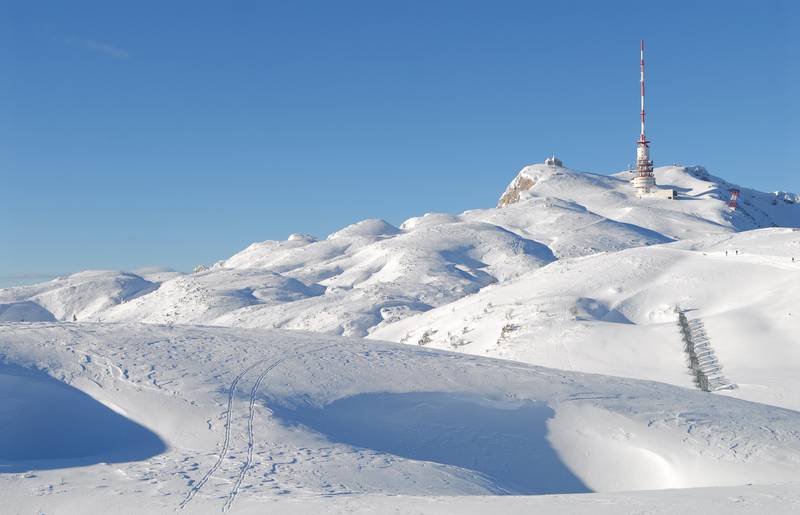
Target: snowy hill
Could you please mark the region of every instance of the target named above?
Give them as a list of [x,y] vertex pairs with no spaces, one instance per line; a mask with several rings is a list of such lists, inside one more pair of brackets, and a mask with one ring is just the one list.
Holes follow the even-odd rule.
[[684,239],[696,240],[761,227],[800,227],[800,206],[795,195],[763,193],[741,187],[740,209],[732,213],[727,206],[729,184],[698,167],[663,167],[655,170],[659,185],[676,188],[681,200],[635,199],[627,172],[609,176],[578,172],[559,166],[533,165],[523,168],[500,199],[501,207],[468,211],[460,215],[430,214],[411,219],[397,227],[380,220],[366,220],[342,229],[321,240],[305,235],[292,235],[288,240],[258,242],[228,259],[193,274],[183,275],[158,271],[142,272],[146,277],[115,272],[82,273],[40,285],[0,290],[0,320],[62,320],[191,324],[298,329],[345,335],[363,336],[434,308],[440,308],[492,285],[505,283],[557,260],[661,244]]
[[763,229],[561,260],[511,281],[485,289],[477,294],[375,331],[370,337],[515,360],[563,369],[655,380],[692,388],[674,307],[680,304],[690,318],[702,320],[727,377],[740,387],[726,394],[800,410],[799,388],[800,350],[796,345],[800,323],[800,231],[789,229]]
[[[556,198],[573,202],[606,218],[646,228],[673,239],[701,237],[710,234],[777,226],[796,227],[800,222],[800,197],[782,192],[771,194],[737,186],[710,174],[702,167],[667,166],[655,168],[656,181],[661,188],[674,188],[679,194],[678,200],[668,202],[664,199],[652,198],[636,198],[630,186],[631,172],[623,172],[609,176],[578,172],[563,167],[538,164],[523,168],[501,197],[498,207],[504,207],[533,198]],[[737,211],[731,212],[727,207],[731,188],[740,189],[740,199]]]
[[17,313],[15,320],[27,321],[70,320],[74,317],[82,320],[93,317],[105,309],[145,294],[156,289],[157,285],[133,273],[113,271],[85,271],[36,285],[14,287],[0,290],[0,320],[12,320],[10,313]]
[[[386,503],[386,495],[418,496],[567,493],[775,483],[800,480],[800,413],[653,382],[576,373],[402,345],[297,332],[178,326],[50,323],[25,324],[0,324],[0,396],[9,401],[0,416],[4,434],[0,447],[0,486],[7,511],[94,512],[115,510],[153,512],[263,511],[266,502],[308,507],[324,499],[366,509]],[[531,507],[512,497],[504,501],[520,510]],[[564,499],[544,497],[557,505]]]
[[108,310],[99,319],[106,321],[140,320],[158,323],[197,323],[251,327],[286,327],[361,336],[376,325],[455,300],[492,283],[510,278],[555,260],[547,246],[488,223],[456,221],[398,229],[380,220],[367,220],[341,230],[322,241],[296,236],[284,242],[270,241],[256,244],[206,271],[166,282],[154,293]]
[[[503,193],[498,207],[454,215],[430,213],[395,226],[374,218],[350,225],[322,239],[295,233],[286,240],[257,242],[228,259],[188,274],[157,268],[128,272],[90,270],[37,285],[0,289],[0,487],[6,512],[121,512],[366,513],[380,511],[462,513],[501,512],[642,513],[781,513],[800,504],[800,424],[798,322],[800,307],[800,229],[800,204],[796,195],[763,193],[732,185],[698,167],[656,168],[658,184],[678,191],[679,200],[634,197],[627,172],[608,176],[578,172],[559,166],[526,166]],[[728,209],[728,189],[741,190],[739,210]]]

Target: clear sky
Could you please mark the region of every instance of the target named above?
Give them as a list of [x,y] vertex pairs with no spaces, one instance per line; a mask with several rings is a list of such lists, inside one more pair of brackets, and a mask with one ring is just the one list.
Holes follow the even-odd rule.
[[347,224],[375,216],[397,224],[409,217],[432,211],[455,212],[492,205],[519,168],[554,153],[573,169],[604,173],[619,171],[633,160],[638,129],[638,42],[645,37],[648,69],[648,131],[656,164],[701,164],[728,180],[763,190],[800,191],[800,106],[797,95],[800,72],[800,1],[672,1],[668,2],[369,0],[63,2],[27,0],[0,3],[0,285],[41,280],[49,276],[91,268],[131,269],[159,264],[185,270],[229,256],[250,243],[303,231],[322,237]]

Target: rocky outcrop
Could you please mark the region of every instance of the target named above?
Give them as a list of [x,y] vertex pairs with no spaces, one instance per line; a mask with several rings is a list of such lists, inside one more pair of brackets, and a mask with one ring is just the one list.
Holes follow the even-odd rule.
[[529,177],[521,174],[517,176],[501,197],[498,203],[497,207],[502,208],[519,201],[520,197],[520,192],[529,190],[531,188],[535,185],[535,181]]

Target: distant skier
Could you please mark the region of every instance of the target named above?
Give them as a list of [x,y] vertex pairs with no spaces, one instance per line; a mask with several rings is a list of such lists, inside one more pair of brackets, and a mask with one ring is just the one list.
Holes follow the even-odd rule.
[[725,254],[727,256],[728,256],[728,252],[726,249]]
[[77,320],[76,314],[73,314],[72,321],[74,322],[78,321]]

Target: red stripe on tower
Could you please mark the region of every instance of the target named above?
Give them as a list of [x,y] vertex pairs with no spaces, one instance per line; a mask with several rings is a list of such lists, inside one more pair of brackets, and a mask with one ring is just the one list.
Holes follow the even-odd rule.
[[644,41],[640,40],[640,107],[641,129],[639,141],[637,143],[637,175],[639,179],[635,185],[641,194],[648,194],[655,186],[653,170],[653,165],[649,155],[649,142],[646,138],[645,127],[645,70],[644,47]]

